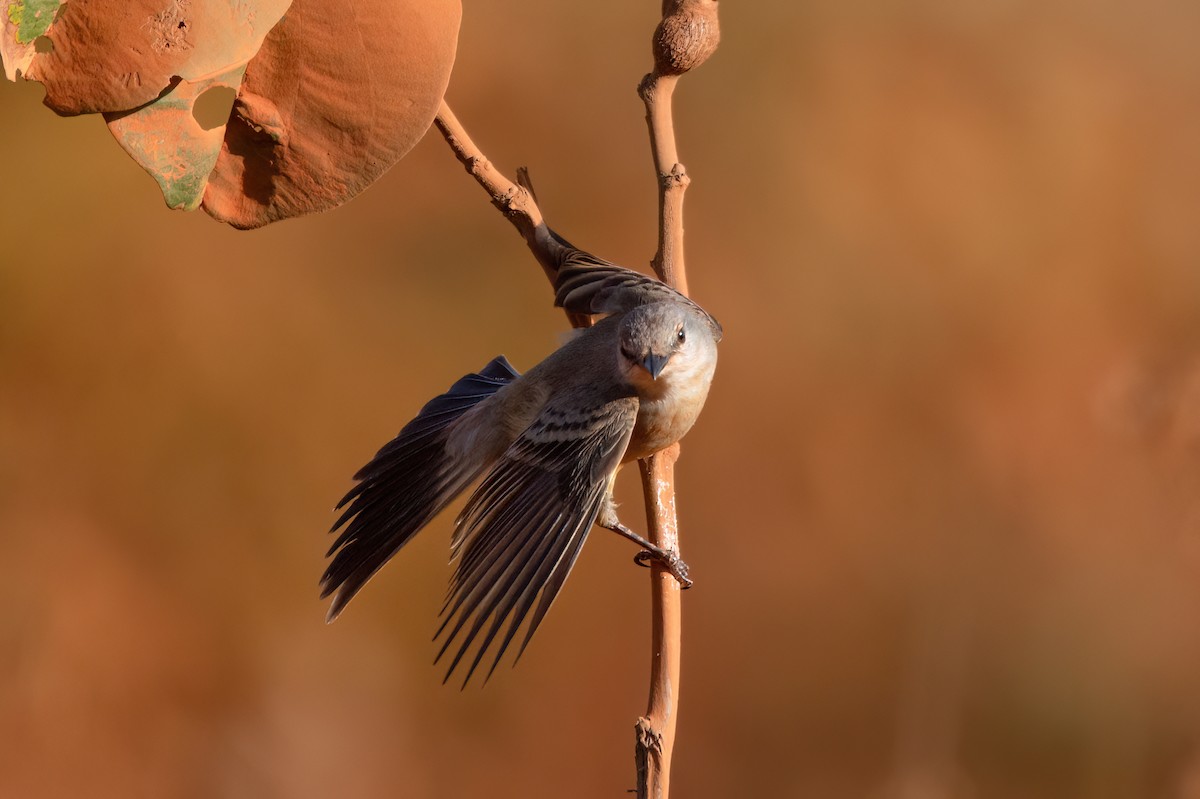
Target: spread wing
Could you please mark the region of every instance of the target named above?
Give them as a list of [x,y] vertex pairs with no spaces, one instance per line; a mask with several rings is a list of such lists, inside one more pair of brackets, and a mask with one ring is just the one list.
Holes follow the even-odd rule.
[[581,407],[578,402],[560,401],[547,406],[524,433],[514,442],[479,486],[460,515],[453,542],[455,556],[459,560],[442,613],[445,618],[435,638],[450,629],[438,656],[439,660],[461,633],[466,631],[447,672],[446,680],[479,636],[484,635],[465,679],[466,683],[507,620],[508,625],[489,670],[489,677],[532,608],[534,612],[517,655],[518,659],[562,587],[608,494],[610,480],[627,446],[637,413],[637,398],[625,397]]
[[681,302],[694,308],[712,325],[714,338],[720,340],[722,333],[721,326],[709,314],[688,298],[656,279],[604,260],[579,249],[552,233],[557,246],[555,252],[559,267],[555,277],[555,304],[571,313],[584,314],[611,314],[625,312],[642,305],[666,301]]
[[502,355],[497,357],[479,372],[463,376],[447,392],[431,400],[409,424],[353,477],[359,481],[336,506],[339,511],[348,505],[332,529],[344,528],[326,555],[332,559],[323,576],[321,598],[335,594],[327,619],[333,621],[364,584],[483,470],[487,463],[487,454],[477,451],[465,456],[453,456],[446,447],[448,435],[462,416],[520,376]]

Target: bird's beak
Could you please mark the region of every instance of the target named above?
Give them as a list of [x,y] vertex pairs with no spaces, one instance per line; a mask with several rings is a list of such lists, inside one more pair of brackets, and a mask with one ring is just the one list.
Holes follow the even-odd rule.
[[660,375],[669,359],[670,355],[657,355],[650,352],[640,364],[651,375],[652,379],[656,379]]

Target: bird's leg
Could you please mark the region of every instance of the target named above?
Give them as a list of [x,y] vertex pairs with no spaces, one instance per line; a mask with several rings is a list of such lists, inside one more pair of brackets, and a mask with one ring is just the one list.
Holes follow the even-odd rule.
[[644,550],[635,555],[634,560],[638,565],[647,566],[651,560],[658,561],[680,584],[683,589],[689,588],[694,582],[688,577],[689,568],[676,552],[659,547],[621,523],[616,516],[614,506],[610,499],[597,520],[597,525],[615,532],[639,545]]
[[691,588],[693,582],[689,577],[689,566],[673,551],[664,549],[655,545],[618,521],[608,524],[602,524],[601,526],[618,533],[642,547],[643,551],[637,553],[634,558],[636,564],[648,567],[650,561],[658,561],[680,584],[683,589]]

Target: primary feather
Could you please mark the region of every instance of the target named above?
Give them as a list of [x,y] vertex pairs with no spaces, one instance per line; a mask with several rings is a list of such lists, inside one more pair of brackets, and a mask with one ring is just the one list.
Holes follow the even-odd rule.
[[523,652],[564,583],[607,496],[608,481],[626,447],[636,417],[637,399],[626,395],[593,407],[566,409],[562,403],[549,404],[488,473],[467,504],[457,522],[454,547],[458,565],[443,612],[446,617],[437,635],[450,630],[438,656],[439,660],[472,619],[447,672],[447,679],[491,619],[466,676],[468,680],[507,619],[509,626],[488,672],[489,677],[540,594],[540,599],[518,653]]
[[354,475],[358,482],[334,508],[344,511],[332,527],[331,533],[343,528],[326,555],[333,557],[321,580],[321,598],[335,594],[327,617],[331,622],[369,579],[425,525],[472,482],[487,464],[484,452],[477,459],[449,457],[446,446],[452,425],[465,413],[513,381],[519,373],[500,355],[478,373],[468,374],[422,408],[419,414]]

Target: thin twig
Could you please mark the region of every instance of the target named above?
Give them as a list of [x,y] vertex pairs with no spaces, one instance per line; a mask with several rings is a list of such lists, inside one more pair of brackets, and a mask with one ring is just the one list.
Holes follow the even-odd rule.
[[545,229],[543,217],[531,192],[508,179],[493,166],[471,139],[443,98],[434,123],[469,174],[489,193],[492,202],[523,236],[534,255],[552,283],[556,269],[555,262],[546,244],[554,240],[550,236],[538,235],[539,228]]
[[[659,194],[659,225],[658,248],[651,265],[661,280],[684,294],[688,293],[684,255],[683,199],[690,180],[677,154],[671,100],[679,76],[704,62],[715,51],[719,38],[716,0],[663,0],[663,19],[656,28],[653,40],[655,68],[639,83],[638,92],[644,103]],[[647,714],[636,721],[635,754],[638,799],[666,799],[669,794],[670,769],[677,723],[681,654],[681,609],[680,584],[660,565],[654,564],[651,577],[653,615],[651,677]],[[647,512],[649,540],[657,546],[678,553],[679,537],[674,485],[674,465],[680,455],[678,443],[639,463]]]
[[[509,180],[493,166],[471,139],[443,98],[435,122],[436,126],[467,171],[488,193],[494,206],[508,219],[522,236],[552,285],[557,271],[559,244],[546,224],[539,208],[526,169],[520,168],[517,183]],[[573,327],[589,327],[593,321],[586,315],[567,313],[567,317]]]
[[685,294],[687,290],[684,260],[682,211],[683,197],[690,180],[683,165],[679,162],[673,127],[672,96],[679,76],[663,75],[653,72],[644,78],[638,89],[646,109],[659,192],[659,236],[658,249],[652,263],[654,270],[663,281]]

